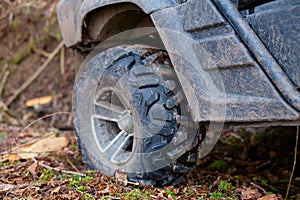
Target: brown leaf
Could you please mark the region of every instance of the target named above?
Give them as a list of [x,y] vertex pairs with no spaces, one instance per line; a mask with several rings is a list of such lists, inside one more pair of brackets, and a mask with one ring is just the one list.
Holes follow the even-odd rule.
[[58,194],[61,188],[60,186],[58,187],[57,187],[51,191],[51,194]]
[[258,199],[261,195],[258,191],[258,189],[257,188],[251,189],[253,188],[249,187],[247,188],[243,190],[242,189],[242,194],[241,199],[243,200],[254,199]]
[[278,197],[277,199],[276,194],[270,194],[266,195],[258,199],[259,200],[278,200]]
[[98,187],[100,190],[104,190],[105,188],[106,187],[102,184],[100,183],[99,182]]
[[105,188],[105,189],[100,191],[101,196],[102,195],[106,195],[110,193],[111,192],[109,188]]
[[51,151],[56,151],[61,149],[66,146],[67,146],[68,142],[66,138],[64,137],[56,137],[54,133],[51,135],[43,138],[39,140],[35,140],[28,143],[17,148],[12,150],[13,153],[9,153],[1,157],[0,158],[0,162],[3,162],[8,160],[12,162],[21,159],[27,159],[31,158],[36,157],[41,154],[44,153]]
[[36,177],[37,174],[38,162],[34,162],[34,163],[30,165],[27,169],[33,176],[34,177]]

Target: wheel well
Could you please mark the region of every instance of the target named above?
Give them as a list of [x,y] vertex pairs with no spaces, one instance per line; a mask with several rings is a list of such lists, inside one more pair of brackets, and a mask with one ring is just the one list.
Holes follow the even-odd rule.
[[144,27],[155,27],[150,17],[150,15],[146,14],[143,10],[134,4],[130,3],[120,3],[99,8],[90,12],[85,16],[83,24],[82,35],[82,42],[78,46],[82,47],[91,48],[97,44],[112,36],[127,30]]

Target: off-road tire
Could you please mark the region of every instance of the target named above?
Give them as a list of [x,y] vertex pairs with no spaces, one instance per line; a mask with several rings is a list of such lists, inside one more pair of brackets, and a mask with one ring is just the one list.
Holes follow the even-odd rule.
[[[189,122],[188,116],[182,116],[183,110],[188,113],[188,108],[186,100],[166,51],[136,47],[121,46],[112,48],[104,52],[96,53],[91,59],[84,63],[78,73],[74,88],[73,102],[74,124],[78,139],[78,144],[81,149],[84,159],[92,169],[97,169],[109,176],[115,176],[117,171],[122,171],[126,172],[128,180],[138,182],[142,184],[151,184],[159,187],[179,183],[196,167],[199,160],[197,154],[199,146],[205,135],[205,128]],[[98,101],[112,102],[112,96],[115,91],[103,94],[98,92],[108,88],[114,87],[122,80],[121,96],[126,93],[125,97],[130,104],[130,111],[134,123],[141,127],[139,134],[155,133],[145,138],[142,134],[139,139],[135,137],[137,133],[133,134],[132,143],[121,149],[119,155],[112,154],[120,149],[118,140],[110,146],[106,153],[102,148],[99,152],[99,143],[95,142],[95,137],[98,138],[99,132],[107,138],[113,138],[118,133],[120,134],[120,125],[109,120],[91,118],[96,111],[94,103]],[[139,165],[143,168],[150,166],[158,166],[154,171],[131,171],[130,168]],[[129,126],[128,131],[125,127],[127,135],[119,136],[127,140],[133,127]],[[169,152],[152,153],[168,147],[168,145],[172,146]],[[152,155],[147,158],[142,157],[136,158],[137,153]],[[155,163],[169,163],[161,168]],[[92,131],[97,132],[96,136],[92,136]],[[165,113],[161,114],[159,109],[163,109]],[[111,163],[112,156],[117,158]],[[131,153],[122,155],[123,151]],[[118,149],[109,151],[111,147]],[[193,137],[190,141],[187,137]],[[126,160],[121,162],[120,158]]]

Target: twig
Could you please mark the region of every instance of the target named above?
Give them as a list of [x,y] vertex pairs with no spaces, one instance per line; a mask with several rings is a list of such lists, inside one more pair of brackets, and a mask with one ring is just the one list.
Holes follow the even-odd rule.
[[251,182],[251,186],[252,185],[263,191],[263,192],[266,196],[268,193],[267,191],[258,185],[254,183]]
[[263,167],[272,163],[272,161],[268,161],[266,162],[265,162],[255,168],[257,170]]
[[76,172],[80,172],[76,167],[70,160],[67,156],[67,161]]
[[[14,140],[14,142],[16,146],[4,152],[9,152],[7,153],[13,152],[18,150],[16,149],[23,147],[27,145],[30,145],[38,141],[39,139],[40,138],[34,139],[24,144],[18,144],[16,141],[18,137],[18,135]],[[46,134],[42,137],[44,138],[48,137],[54,134],[52,131],[51,133],[47,134]],[[19,131],[19,133],[22,131],[18,130],[15,129],[15,131]]]
[[2,76],[2,71],[0,77],[2,79],[0,83],[0,99],[2,94],[2,93],[8,77],[9,75],[9,71],[6,71],[8,65],[6,64],[4,67],[3,74]]
[[46,165],[40,162],[35,158],[33,157],[32,159],[33,161],[39,163],[37,164],[47,169],[53,170],[59,172],[61,172],[67,174],[77,175],[81,176],[85,176],[87,175],[82,173],[66,170],[64,170],[57,168]]
[[9,0],[3,0],[10,6],[12,6],[12,2]]
[[297,157],[298,142],[299,138],[299,126],[297,126],[296,139],[295,149],[294,160],[293,166],[289,181],[287,191],[285,196],[285,200],[287,200],[291,185],[292,180],[294,173],[296,165]]
[[0,123],[0,127],[3,129],[0,129],[0,131],[5,129],[9,129],[10,131],[14,131],[18,132],[18,131],[22,130],[22,127],[18,126],[14,126],[3,123]]
[[32,50],[37,54],[43,56],[47,58],[49,58],[51,54],[41,49],[39,49],[35,47],[33,47]]
[[48,65],[57,54],[63,46],[64,44],[62,40],[50,55],[48,58],[38,70],[22,85],[7,101],[6,104],[6,106],[9,106],[23,91],[24,90],[35,80]]
[[56,115],[65,114],[70,115],[73,113],[67,112],[54,112],[56,113],[49,114],[35,120],[30,123],[19,132],[23,132],[35,123],[43,119]]
[[0,108],[4,110],[6,112],[8,112],[8,109],[6,105],[1,99],[0,97]]
[[3,77],[8,68],[8,64],[6,62],[3,68],[0,73],[0,77]]
[[60,61],[60,69],[61,75],[64,75],[65,71],[65,59],[64,61],[65,57],[65,48],[63,47],[61,48]]
[[[58,112],[50,114],[49,114],[35,120],[30,123],[18,132],[20,133],[24,132],[26,130],[35,123],[41,120],[55,115],[64,114],[71,115],[71,113],[69,112]],[[17,141],[19,137],[19,133],[14,140],[15,144],[18,145],[18,142]]]
[[39,154],[52,153],[56,151],[3,151],[5,152],[2,152],[1,151],[0,156],[12,154],[16,155],[21,154]]
[[11,14],[9,13],[16,12],[15,10],[16,8],[14,5],[10,4],[9,3],[9,8],[5,11],[7,12],[3,12],[5,13],[0,16],[0,20],[4,19],[5,18],[9,15]]

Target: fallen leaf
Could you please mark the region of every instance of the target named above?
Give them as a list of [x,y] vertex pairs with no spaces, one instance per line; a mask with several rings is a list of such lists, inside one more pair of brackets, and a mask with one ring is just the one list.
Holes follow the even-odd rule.
[[46,153],[52,151],[57,151],[61,149],[66,146],[67,146],[68,142],[66,138],[64,137],[58,137],[54,134],[51,135],[43,138],[39,140],[35,140],[21,146],[15,149],[13,149],[11,153],[9,152],[6,154],[0,157],[0,162],[3,162],[8,160],[11,162],[21,159],[27,159],[31,158],[36,157],[41,154]]
[[26,101],[26,105],[27,107],[31,107],[37,105],[41,105],[46,104],[52,101],[53,97],[51,96],[45,96],[43,97],[31,99]]
[[259,200],[278,200],[278,197],[277,199],[276,194],[270,194],[266,195],[258,199]]
[[115,176],[119,182],[120,181],[123,182],[125,185],[126,186],[128,182],[127,178],[127,174],[125,172],[121,171],[117,171]]
[[0,191],[7,191],[11,189],[15,188],[15,186],[10,184],[0,184]]
[[34,163],[30,165],[27,169],[35,178],[37,174],[38,162],[34,162]]
[[98,186],[100,190],[104,190],[105,188],[105,186],[100,183],[99,185],[98,183]]
[[251,189],[253,188],[249,187],[241,191],[242,193],[241,198],[242,200],[255,199],[259,199],[257,198],[261,197],[261,193],[259,193],[257,188]]
[[110,193],[110,189],[109,188],[105,188],[105,189],[100,191],[99,193],[102,195],[106,195]]
[[51,194],[58,194],[61,188],[62,187],[57,187],[51,191]]

